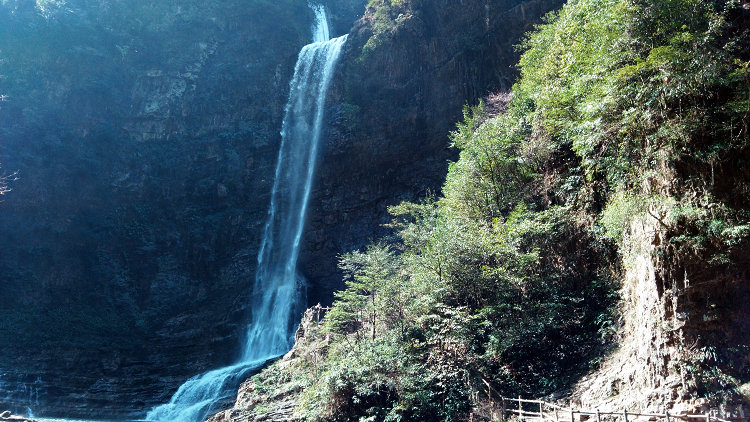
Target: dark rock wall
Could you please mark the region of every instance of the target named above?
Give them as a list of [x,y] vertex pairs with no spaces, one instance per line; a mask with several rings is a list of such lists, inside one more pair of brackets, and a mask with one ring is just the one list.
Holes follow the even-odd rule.
[[[39,414],[94,417],[136,417],[155,404],[165,402],[186,378],[234,360],[242,338],[262,227],[266,217],[284,107],[297,52],[309,39],[313,16],[303,0],[185,0],[180,2],[80,0],[37,2],[10,0],[0,5],[0,94],[9,95],[0,105],[0,164],[21,175],[0,205],[0,383],[0,407],[24,412],[29,406]],[[299,268],[310,281],[309,302],[328,302],[342,280],[336,269],[337,256],[386,233],[380,225],[388,220],[385,206],[419,198],[439,188],[454,154],[447,139],[464,106],[493,90],[508,88],[514,79],[515,43],[543,13],[559,4],[561,0],[403,1],[390,17],[394,24],[373,43],[375,9],[371,9],[354,26],[329,97],[327,142],[321,153]],[[326,0],[336,35],[346,32],[364,9],[364,0]]]
[[413,201],[439,191],[449,164],[458,154],[449,145],[449,132],[454,130],[464,104],[473,104],[490,92],[509,89],[516,76],[517,46],[524,34],[540,21],[541,16],[562,4],[562,0],[408,0],[391,7],[387,16],[371,7],[353,28],[329,99],[331,104],[327,114],[329,133],[321,158],[300,265],[312,285],[309,297],[311,304],[330,301],[331,292],[341,287],[341,276],[332,257],[364,246],[371,240],[388,234],[381,225],[390,220],[385,207],[407,200]]
[[[19,177],[0,206],[0,321],[0,407],[71,416],[137,416],[156,403],[164,402],[186,378],[235,359],[243,333],[261,231],[266,216],[289,81],[300,47],[309,41],[313,17],[305,1],[249,1],[113,2],[80,0],[40,8],[28,1],[6,2],[0,8],[0,92],[9,97],[0,104],[0,161],[5,169],[19,170]],[[346,32],[364,6],[358,1],[337,1],[348,6],[331,11],[338,32]]]

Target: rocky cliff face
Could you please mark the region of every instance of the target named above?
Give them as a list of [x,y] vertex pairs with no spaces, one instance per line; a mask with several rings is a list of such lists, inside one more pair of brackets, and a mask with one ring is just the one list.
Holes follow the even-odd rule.
[[706,262],[698,257],[686,260],[675,255],[674,250],[661,248],[666,237],[672,235],[654,215],[668,215],[656,210],[635,220],[631,226],[623,255],[625,271],[621,293],[622,323],[618,347],[603,363],[599,370],[579,381],[572,396],[577,404],[586,408],[618,409],[662,413],[666,410],[673,414],[704,414],[709,412],[727,417],[745,418],[750,391],[750,357],[746,340],[750,334],[750,309],[745,305],[750,299],[750,284],[748,280],[748,254],[744,252],[735,253],[727,262],[720,264]]
[[[256,421],[299,421],[305,418],[295,409],[299,403],[299,396],[304,387],[299,370],[305,368],[309,363],[317,361],[325,354],[331,340],[322,330],[322,320],[327,309],[317,305],[305,311],[295,334],[295,343],[293,348],[279,360],[255,377],[244,381],[240,387],[233,407],[210,417],[206,422]],[[272,389],[267,388],[267,384],[274,385]]]
[[[8,96],[0,105],[0,161],[6,169],[18,170],[20,178],[0,206],[0,234],[4,247],[0,260],[0,386],[0,402],[18,412],[31,408],[38,414],[111,417],[139,416],[153,404],[166,401],[177,386],[192,375],[233,360],[244,330],[261,229],[267,212],[282,117],[292,71],[300,47],[309,41],[313,15],[304,1],[273,2],[190,1],[175,3],[130,1],[4,2],[0,9],[3,23],[0,33],[0,92]],[[364,4],[331,0],[332,19],[339,33],[347,30]]]
[[388,234],[381,224],[391,221],[385,207],[407,200],[417,200],[440,190],[450,161],[456,158],[456,152],[450,148],[449,134],[455,127],[465,103],[473,104],[488,93],[509,88],[515,79],[517,55],[514,47],[542,16],[563,3],[557,0],[513,0],[421,1],[413,0],[389,6],[390,2],[374,2],[352,30],[330,97],[327,143],[323,151],[304,240],[306,245],[300,260],[301,271],[313,282],[309,302],[327,301],[333,291],[341,286],[341,276],[332,257],[361,247],[369,241]]
[[[0,260],[0,402],[15,410],[68,416],[109,417],[141,416],[151,405],[164,402],[187,377],[232,361],[243,335],[260,234],[265,220],[288,85],[299,48],[308,42],[312,16],[305,2],[295,0],[238,2],[217,0],[180,2],[104,1],[30,2],[4,1],[0,34],[0,93],[9,96],[0,105],[0,163],[21,175],[0,205],[0,235],[5,245]],[[491,91],[509,87],[514,77],[514,45],[542,14],[560,4],[561,0],[406,1],[384,10],[377,1],[354,26],[329,97],[327,142],[321,154],[299,268],[309,281],[309,302],[327,302],[342,280],[336,269],[337,256],[383,234],[387,205],[419,198],[439,188],[453,153],[448,146],[448,135],[464,106]],[[364,0],[326,0],[336,34],[346,33],[364,8]]]

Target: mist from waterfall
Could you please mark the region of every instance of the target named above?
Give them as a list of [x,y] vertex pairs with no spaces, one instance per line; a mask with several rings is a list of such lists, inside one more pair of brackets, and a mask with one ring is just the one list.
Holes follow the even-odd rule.
[[241,357],[236,364],[195,376],[184,383],[173,396],[169,403],[155,407],[146,416],[147,421],[170,422],[195,422],[204,420],[214,409],[213,404],[234,394],[239,383],[265,362],[284,354],[292,345],[295,326],[304,308],[304,280],[297,272],[297,263],[309,198],[311,191],[317,153],[321,136],[326,95],[340,53],[347,36],[331,39],[323,5],[310,5],[316,17],[313,29],[313,43],[304,46],[299,54],[290,88],[290,93],[281,130],[282,139],[278,157],[268,216],[259,253],[251,307],[252,315]]

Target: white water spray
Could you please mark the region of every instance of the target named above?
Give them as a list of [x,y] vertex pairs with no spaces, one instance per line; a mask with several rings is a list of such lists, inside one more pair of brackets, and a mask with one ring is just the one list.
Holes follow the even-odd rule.
[[346,35],[329,41],[329,29],[323,5],[310,5],[315,13],[312,44],[307,45],[300,51],[291,83],[289,101],[286,107],[281,134],[283,140],[279,151],[270,207],[259,252],[252,307],[252,318],[239,362],[234,365],[218,369],[193,377],[182,385],[167,404],[155,407],[146,416],[147,421],[168,422],[202,422],[213,410],[212,405],[234,393],[239,383],[262,364],[285,353],[292,345],[295,324],[302,312],[303,304],[304,279],[297,274],[296,267],[314,171],[316,157],[322,130],[325,98],[342,47],[346,41]]
[[330,33],[324,6],[315,4],[309,4],[310,8],[314,10],[315,16],[315,21],[313,27],[313,43],[326,42],[330,40]]

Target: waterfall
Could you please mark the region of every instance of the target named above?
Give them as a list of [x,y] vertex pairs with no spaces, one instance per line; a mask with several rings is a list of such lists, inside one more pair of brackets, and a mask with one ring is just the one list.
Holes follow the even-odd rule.
[[315,4],[309,4],[315,14],[315,21],[313,27],[313,43],[324,42],[329,41],[330,37],[330,33],[324,6]]
[[[336,61],[346,36],[332,40],[315,42],[304,47],[300,52],[291,86],[290,99],[287,105],[282,130],[282,143],[278,158],[270,208],[262,244],[259,254],[254,291],[263,295],[253,302],[253,321],[264,321],[264,323],[253,323],[249,331],[243,355],[244,360],[256,360],[270,353],[276,355],[283,353],[289,348],[295,320],[302,314],[301,292],[303,285],[301,278],[296,272],[296,267],[307,206],[312,184],[315,161],[321,134],[325,98]],[[325,15],[321,15],[324,31],[316,30],[316,37],[323,33],[328,34]],[[322,7],[316,10],[316,16],[323,13]]]
[[311,191],[316,157],[322,130],[325,99],[334,69],[347,36],[329,39],[329,30],[324,8],[320,5],[310,5],[314,12],[313,43],[304,46],[299,54],[290,88],[290,93],[281,130],[282,139],[277,161],[269,211],[259,252],[251,307],[252,315],[240,360],[235,364],[196,376],[185,382],[172,397],[169,403],[155,407],[146,415],[146,420],[162,422],[202,422],[213,410],[212,405],[234,394],[239,383],[262,364],[285,353],[292,346],[295,323],[302,313],[304,281],[296,269],[309,196]]

